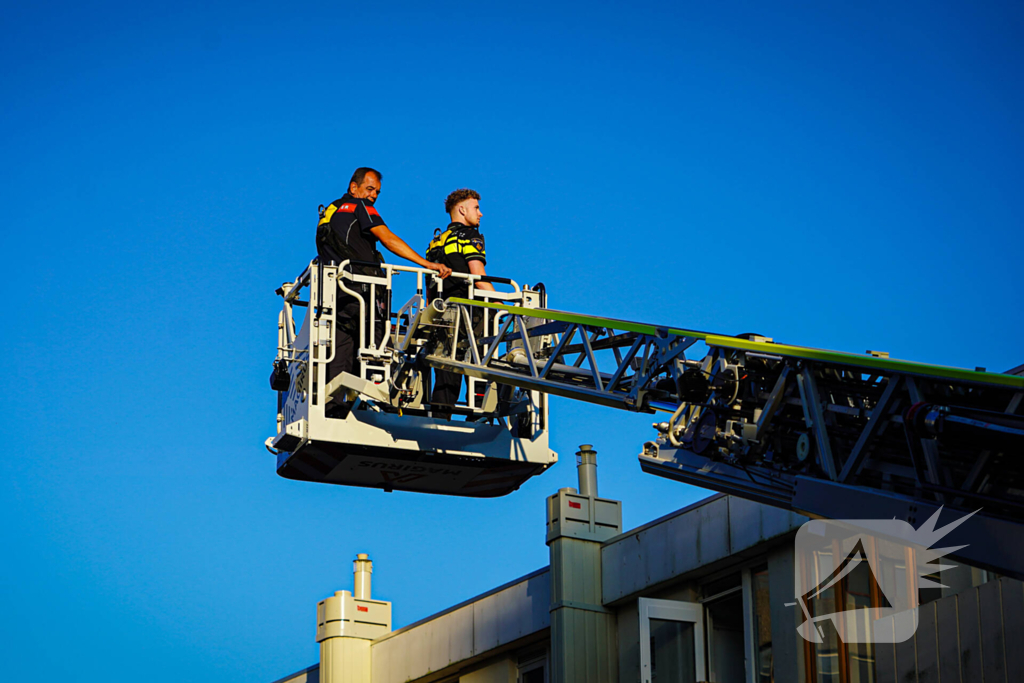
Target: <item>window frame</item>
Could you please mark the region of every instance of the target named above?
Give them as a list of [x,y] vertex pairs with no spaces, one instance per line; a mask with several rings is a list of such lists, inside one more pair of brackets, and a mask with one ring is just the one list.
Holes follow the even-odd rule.
[[641,683],[651,683],[650,618],[693,624],[694,654],[696,679],[699,681],[707,679],[707,665],[705,659],[704,607],[701,603],[647,598],[640,597],[638,601],[640,644],[640,665]]
[[524,674],[541,669],[543,672],[543,683],[549,683],[550,677],[548,662],[548,651],[546,647],[545,649],[538,651],[532,651],[528,652],[523,656],[516,656],[516,682],[521,683]]

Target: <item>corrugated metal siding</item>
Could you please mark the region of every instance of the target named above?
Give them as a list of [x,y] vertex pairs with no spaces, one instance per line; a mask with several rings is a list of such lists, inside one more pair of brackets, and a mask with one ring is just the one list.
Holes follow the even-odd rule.
[[[552,651],[550,680],[554,683],[600,683],[617,680],[617,655],[615,625],[614,618],[604,614],[578,609],[559,609],[552,614]],[[557,633],[565,634],[565,638],[553,637]],[[563,647],[572,651],[565,652]]]
[[1018,683],[1024,680],[1024,584],[1016,580],[1005,578],[918,607],[919,625],[914,637],[904,643],[875,645],[877,683]]
[[747,550],[765,541],[796,530],[807,518],[791,512],[730,496],[715,496],[703,502],[609,541],[602,548],[602,587],[604,605],[635,595],[653,586],[673,579],[703,566]]
[[395,632],[374,641],[371,648],[372,668],[371,683],[404,683],[443,669],[550,627],[549,607],[550,597],[548,571],[543,571],[446,612]]
[[584,603],[601,606],[600,560],[601,548],[597,543],[572,539],[560,539],[550,547],[550,567],[552,604],[568,601]]
[[553,542],[550,548],[552,605],[557,607],[551,614],[552,669],[550,679],[551,683],[610,683],[617,680],[616,624],[614,614],[593,610],[602,610],[600,571],[601,547],[598,543],[568,538],[561,538]]

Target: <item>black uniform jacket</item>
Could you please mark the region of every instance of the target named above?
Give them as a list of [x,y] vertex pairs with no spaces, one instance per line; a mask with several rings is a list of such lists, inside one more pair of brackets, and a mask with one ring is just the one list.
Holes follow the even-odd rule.
[[[467,226],[453,221],[446,229],[435,236],[428,246],[426,256],[428,260],[445,264],[455,272],[470,273],[469,262],[475,260],[486,264],[485,242],[483,236],[476,227]],[[445,298],[454,296],[465,297],[468,293],[468,287],[464,281],[453,278],[445,280],[444,292]]]
[[382,260],[377,249],[377,238],[371,233],[372,228],[385,225],[381,217],[371,202],[364,199],[357,199],[346,193],[343,197],[333,202],[325,209],[317,227],[316,246],[322,264],[338,264],[346,260],[354,260],[378,263]]

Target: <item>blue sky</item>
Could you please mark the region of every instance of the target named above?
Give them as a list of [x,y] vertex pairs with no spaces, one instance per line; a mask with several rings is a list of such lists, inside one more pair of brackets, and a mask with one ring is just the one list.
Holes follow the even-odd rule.
[[415,248],[425,247],[450,189],[467,185],[481,192],[490,272],[547,285],[552,307],[729,333],[756,331],[779,341],[1001,371],[1021,363],[1024,143],[1022,99],[1024,9],[1012,3],[554,3],[527,4],[132,4],[26,3],[6,9],[0,44],[0,191],[10,288],[3,330],[7,448],[0,463],[4,677],[77,680],[176,680],[269,681],[315,662],[315,602],[350,583],[351,560],[358,551],[372,554],[376,596],[393,601],[398,627],[546,564],[543,498],[575,480],[573,452],[584,441],[599,449],[601,494],[623,500],[628,528],[701,498],[705,491],[641,474],[635,455],[652,434],[649,417],[553,400],[553,444],[562,462],[509,497],[480,501],[354,490],[280,480],[261,442],[273,432],[275,397],[266,384],[275,344],[278,284],[295,276],[312,256],[316,206],[339,197],[354,166],[373,165],[385,173],[379,212]]

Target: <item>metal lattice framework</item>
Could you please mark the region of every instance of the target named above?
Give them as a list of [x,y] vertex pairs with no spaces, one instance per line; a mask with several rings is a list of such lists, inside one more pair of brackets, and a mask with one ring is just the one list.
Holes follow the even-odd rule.
[[[948,540],[951,545],[968,545],[956,556],[975,565],[1021,576],[1024,570],[1024,369],[1001,374],[900,361],[881,353],[852,354],[780,344],[756,335],[732,336],[547,310],[543,288],[532,290],[495,277],[514,291],[428,302],[424,296],[430,272],[387,265],[381,278],[319,267],[281,290],[286,302],[279,326],[278,380],[282,386],[279,435],[272,442],[285,466],[302,450],[339,451],[334,461],[365,448],[369,438],[356,428],[381,430],[380,457],[431,459],[429,444],[410,437],[408,454],[387,446],[387,435],[423,419],[422,434],[437,435],[428,388],[430,367],[469,376],[467,401],[453,409],[467,420],[462,430],[498,430],[510,444],[495,461],[520,458],[515,443],[536,445],[519,479],[548,467],[554,458],[546,448],[546,393],[630,411],[668,414],[638,458],[644,471],[815,516],[840,519],[899,518],[917,525],[941,507],[959,515],[974,513]],[[335,287],[360,301],[360,360],[360,376],[341,375],[327,383],[322,372],[333,353]],[[396,313],[385,313],[383,334],[372,331],[376,287],[391,297],[393,276],[415,274],[415,295]],[[340,391],[356,398],[349,418],[327,416],[322,404]],[[290,307],[308,285],[310,313],[296,338]],[[347,474],[337,482],[370,485]]]
[[[453,336],[443,350],[426,355],[428,364],[477,378],[631,411],[672,413],[671,419],[656,425],[658,437],[645,445],[640,458],[644,471],[821,517],[896,517],[919,522],[937,508],[976,514],[960,531],[962,541],[972,545],[960,555],[977,565],[1018,574],[1024,566],[1024,412],[1024,377],[891,360],[884,353],[852,354],[783,345],[758,336],[735,337],[559,312],[452,298],[448,314]],[[477,339],[471,322],[483,307],[496,314],[497,333]]]
[[[676,361],[684,359],[684,353],[704,335],[679,330],[659,329],[637,323],[591,318],[558,311],[536,309],[453,298],[449,303],[454,343],[446,344],[447,352],[434,352],[425,357],[430,365],[474,377],[612,407],[650,413],[659,408],[673,410],[676,405],[659,401],[659,397],[670,398],[668,393],[653,389],[653,381]],[[498,312],[495,335],[477,338],[472,324],[481,309]]]

